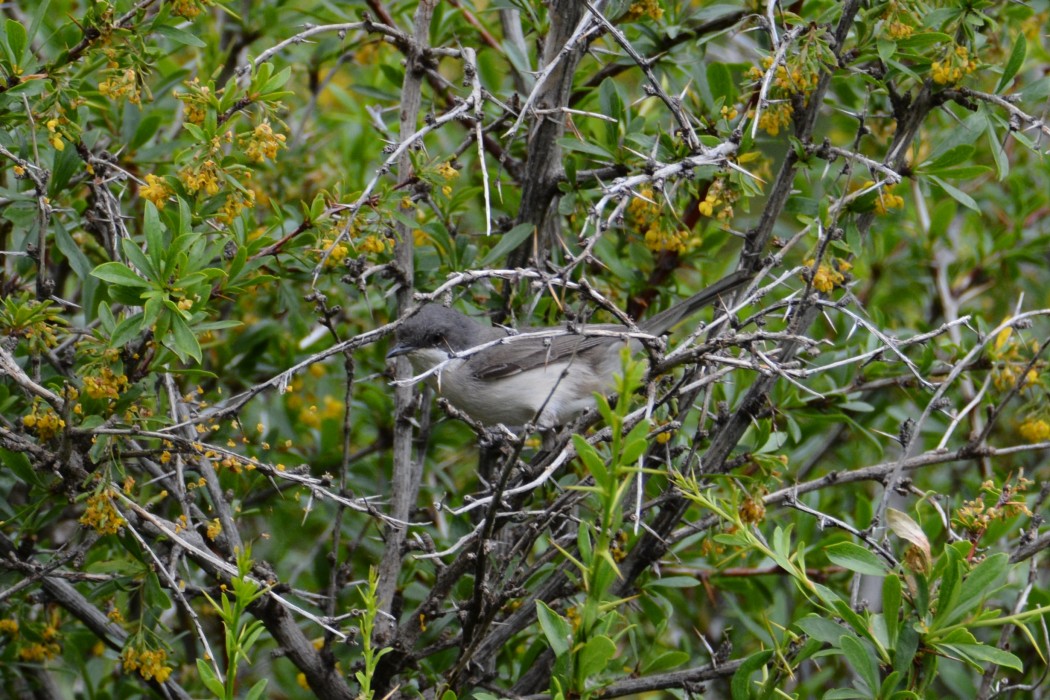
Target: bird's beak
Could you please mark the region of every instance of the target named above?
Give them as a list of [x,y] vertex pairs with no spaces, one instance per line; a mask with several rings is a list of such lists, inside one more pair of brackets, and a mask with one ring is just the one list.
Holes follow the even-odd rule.
[[413,352],[416,348],[410,345],[404,344],[397,344],[386,353],[386,359],[389,359],[407,354]]

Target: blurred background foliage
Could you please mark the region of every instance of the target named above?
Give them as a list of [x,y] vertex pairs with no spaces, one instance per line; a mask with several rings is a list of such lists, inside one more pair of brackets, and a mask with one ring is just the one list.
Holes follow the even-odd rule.
[[[418,128],[435,127],[410,150],[411,175],[393,168],[417,1],[49,1],[4,3],[0,61],[0,214],[3,371],[0,491],[0,684],[11,697],[339,696],[338,687],[405,694],[663,692],[685,697],[707,683],[712,697],[987,697],[1013,683],[1012,698],[1046,693],[1046,490],[1050,414],[1045,385],[1045,315],[999,324],[1050,306],[1046,104],[1050,91],[1047,2],[944,1],[728,3],[676,0],[594,3],[635,53],[650,58],[657,90],[608,27],[588,34],[565,108],[537,103],[515,123],[536,84],[551,27],[565,20],[540,1],[446,0],[432,8]],[[599,485],[558,525],[537,525],[528,550],[494,589],[492,615],[509,626],[523,605],[533,616],[469,672],[460,668],[464,618],[478,582],[464,570],[451,586],[441,577],[463,554],[401,559],[393,614],[419,617],[413,648],[373,659],[367,640],[384,617],[369,570],[382,558],[397,420],[384,337],[338,345],[398,318],[393,292],[406,283],[426,293],[461,271],[529,267],[539,275],[490,275],[452,290],[460,310],[519,323],[557,323],[586,305],[551,279],[581,281],[636,318],[684,297],[741,265],[777,284],[737,315],[744,331],[792,332],[787,301],[815,292],[831,301],[801,333],[815,343],[796,358],[808,376],[776,382],[718,475],[705,475],[693,461],[719,423],[686,403],[661,407],[643,444],[657,468],[644,482],[647,517],[671,491],[691,499],[662,557],[629,578],[631,601],[616,598],[617,566],[644,538],[616,515],[638,476],[614,449],[571,462],[516,506],[528,523],[580,484]],[[475,530],[479,516],[450,512],[491,487],[478,476],[478,435],[434,406],[427,391],[414,418],[421,475],[408,546],[442,552]],[[316,668],[289,649],[254,603],[266,585],[301,607],[289,612],[318,651]],[[521,214],[528,159],[554,155],[562,165],[542,224]],[[739,404],[758,374],[742,367],[704,396],[719,421]],[[934,458],[883,494],[893,472],[831,479],[903,458],[965,448],[956,459]],[[707,665],[711,674],[636,690],[614,684]],[[657,169],[729,143],[728,156],[653,179]],[[956,578],[988,586],[949,625]],[[174,532],[193,533],[227,570],[171,546]],[[556,150],[539,153],[529,135],[546,119],[563,123]],[[906,524],[884,539],[887,500],[925,534],[926,549]],[[483,102],[444,122],[473,95],[467,48],[474,48]],[[877,539],[901,560],[886,570],[841,543],[871,552]],[[778,491],[824,477],[796,509]],[[784,202],[770,196],[786,160],[794,168]],[[888,615],[920,635],[908,655]],[[833,39],[844,6],[853,8],[843,46]],[[412,280],[395,260],[396,246],[411,246]],[[630,401],[621,401],[600,423],[622,425]],[[570,590],[536,592],[569,569]],[[656,92],[668,94],[695,134],[690,136]],[[917,123],[902,152],[890,152],[912,115]],[[70,584],[84,599],[70,604],[49,580]],[[449,587],[434,609],[420,607],[438,585]],[[890,578],[905,594],[884,598],[878,582]],[[996,578],[966,578],[985,560]],[[471,119],[480,112],[485,136],[480,150]],[[589,521],[566,543],[559,527]],[[938,332],[897,352],[892,342]],[[322,668],[348,680],[321,686]],[[764,226],[771,236],[740,260]],[[803,622],[817,613],[841,630]],[[82,619],[91,607],[105,624]]]

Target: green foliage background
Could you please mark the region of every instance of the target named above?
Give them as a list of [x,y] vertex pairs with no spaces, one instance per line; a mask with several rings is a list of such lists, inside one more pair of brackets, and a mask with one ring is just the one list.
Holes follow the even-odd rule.
[[[1044,350],[1048,327],[1048,2],[947,1],[757,3],[516,1],[362,2],[57,1],[5,3],[0,41],[0,295],[0,686],[10,697],[280,697],[702,695],[713,697],[1033,697],[1046,692],[1049,535],[1045,525],[1050,437]],[[504,440],[446,414],[423,384],[391,384],[412,375],[384,358],[390,334],[418,291],[504,323],[558,324],[603,305],[642,318],[739,268],[754,282],[704,322],[728,314],[683,359],[626,365],[620,400],[587,414],[547,453],[533,435]]]

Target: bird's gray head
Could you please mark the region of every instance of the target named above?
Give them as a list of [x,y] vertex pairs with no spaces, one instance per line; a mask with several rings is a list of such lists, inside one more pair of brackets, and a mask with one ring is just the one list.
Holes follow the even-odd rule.
[[409,354],[419,350],[437,349],[447,352],[458,352],[480,344],[479,332],[482,327],[465,315],[437,304],[427,304],[398,327],[395,338],[396,344],[387,354],[388,358]]

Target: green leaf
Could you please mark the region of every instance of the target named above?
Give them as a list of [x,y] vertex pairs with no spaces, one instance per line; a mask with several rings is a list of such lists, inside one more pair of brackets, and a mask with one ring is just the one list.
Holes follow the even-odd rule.
[[535,229],[535,225],[530,223],[523,223],[516,226],[501,236],[499,242],[491,249],[488,252],[480,264],[482,268],[490,265],[515,249],[531,235]]
[[997,133],[992,119],[988,118],[986,127],[989,146],[994,161],[996,165],[997,175],[999,180],[1003,180],[1008,174],[1010,169],[1009,159],[1005,150],[1005,145],[1000,139]]
[[556,657],[562,656],[568,653],[571,647],[572,637],[572,628],[568,621],[548,606],[542,601],[537,600],[536,604],[538,621],[550,646]]
[[810,637],[825,644],[837,645],[842,636],[850,633],[845,627],[827,617],[811,614],[795,622],[796,626]]
[[246,696],[246,700],[258,700],[263,697],[263,694],[267,687],[268,679],[264,678],[256,682],[252,687]]
[[958,165],[971,159],[977,149],[971,144],[960,144],[940,154],[932,160],[928,161],[920,166],[919,171],[924,172],[936,172],[946,168]]
[[731,681],[731,692],[732,700],[748,700],[751,696],[751,683],[750,678],[752,674],[764,666],[773,656],[772,649],[758,652],[747,658],[735,672]]
[[646,588],[674,588],[678,589],[685,588],[691,588],[699,585],[700,581],[692,576],[686,576],[667,576],[653,579],[646,583]]
[[931,175],[930,179],[938,185],[951,197],[968,208],[979,213],[980,209],[975,200],[964,192],[946,182],[937,176]]
[[154,27],[154,31],[158,34],[166,37],[177,43],[197,48],[203,48],[207,46],[205,42],[195,35],[189,32],[174,26],[161,25]]
[[157,284],[161,283],[161,275],[159,270],[155,267],[153,263],[131,239],[126,238],[122,240],[122,248],[126,258],[138,271]]
[[607,160],[613,160],[613,155],[605,149],[595,144],[570,137],[565,137],[559,140],[559,145],[567,151],[578,152],[583,153]]
[[895,574],[890,574],[884,578],[882,591],[883,611],[887,633],[888,643],[891,648],[896,648],[896,642],[898,633],[902,586],[899,577]]
[[114,348],[120,348],[138,337],[144,329],[143,326],[144,314],[140,312],[130,317],[126,318],[118,324],[113,331],[109,341],[109,347]]
[[55,242],[58,249],[65,257],[76,275],[82,280],[86,280],[91,275],[91,263],[80,248],[72,238],[61,221],[56,218],[52,220],[55,234]]
[[116,262],[108,262],[100,265],[93,270],[91,274],[97,278],[110,283],[127,287],[146,288],[152,287],[149,282],[136,275],[132,270],[122,263]]
[[1009,562],[1008,555],[1002,551],[986,558],[975,567],[964,579],[958,595],[953,604],[951,610],[945,612],[942,623],[949,626],[975,608],[981,601],[986,599],[998,590],[1008,574]]
[[609,474],[604,461],[593,446],[589,444],[583,436],[575,434],[572,437],[577,453],[587,469],[594,479],[596,484],[603,489],[609,488]]
[[887,564],[880,558],[867,549],[851,542],[838,542],[825,548],[825,552],[828,558],[832,563],[857,573],[875,576],[886,576],[888,572]]
[[577,677],[582,681],[592,678],[603,672],[616,653],[616,645],[611,639],[605,636],[599,635],[588,640],[578,652],[577,661]]
[[180,314],[169,314],[173,340],[172,348],[184,363],[189,356],[200,364],[202,355],[200,346],[195,335]]
[[28,36],[25,27],[19,22],[13,19],[7,19],[5,23],[5,28],[6,36],[12,62],[22,68],[26,68],[21,64],[28,42]]
[[858,638],[850,634],[846,634],[839,638],[839,645],[848,663],[858,674],[872,695],[876,694],[881,684],[879,680],[879,669],[875,654]]
[[643,675],[654,674],[676,668],[688,662],[692,658],[689,653],[675,650],[670,650],[662,653],[652,660],[642,665],[641,671]]
[[996,93],[1000,93],[1008,86],[1023,64],[1026,56],[1027,48],[1027,41],[1024,32],[1019,32],[1011,50],[1011,54],[1004,68],[1004,71],[999,83],[995,90]]
[[198,658],[197,661],[198,674],[200,679],[212,694],[216,697],[220,698],[227,697],[222,683],[218,679],[213,669],[202,658]]
[[990,663],[1023,672],[1024,668],[1021,660],[1015,655],[1007,651],[988,645],[976,643],[972,644],[962,643],[938,646],[952,649],[971,660],[978,663]]
[[729,68],[725,63],[712,62],[707,65],[706,76],[711,95],[715,102],[710,107],[714,108],[721,99],[721,105],[730,105],[735,101],[736,95],[735,85]]

